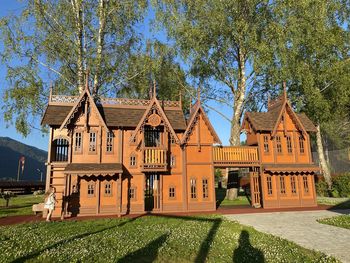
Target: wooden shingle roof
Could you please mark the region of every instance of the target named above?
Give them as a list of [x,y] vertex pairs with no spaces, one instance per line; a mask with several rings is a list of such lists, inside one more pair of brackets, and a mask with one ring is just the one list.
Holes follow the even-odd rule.
[[[98,109],[102,117],[105,121],[108,127],[128,127],[135,128],[139,122],[143,115],[146,109],[144,108],[106,107],[99,106]],[[42,125],[47,125],[60,126],[67,116],[71,110],[73,106],[53,105],[48,105],[42,120]],[[174,130],[185,130],[187,126],[184,115],[181,109],[176,110],[174,109],[165,109],[164,111]]]

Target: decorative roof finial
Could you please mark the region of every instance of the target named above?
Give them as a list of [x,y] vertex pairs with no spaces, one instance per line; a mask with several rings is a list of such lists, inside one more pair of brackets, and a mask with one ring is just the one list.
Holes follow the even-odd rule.
[[51,102],[52,98],[53,86],[52,81],[50,82],[49,95],[49,102]]
[[285,80],[284,82],[283,80],[283,94],[284,98],[287,98],[286,84]]
[[197,92],[197,101],[200,102],[200,87],[198,87]]
[[180,88],[179,95],[179,103],[181,109],[182,107],[182,92]]
[[268,102],[267,103],[269,109],[271,102],[271,97],[269,92],[268,94]]
[[155,99],[157,95],[156,94],[156,80],[154,80],[153,83],[153,96]]
[[89,72],[90,74],[89,70],[90,72],[89,67],[86,71],[86,77],[85,90],[89,90]]

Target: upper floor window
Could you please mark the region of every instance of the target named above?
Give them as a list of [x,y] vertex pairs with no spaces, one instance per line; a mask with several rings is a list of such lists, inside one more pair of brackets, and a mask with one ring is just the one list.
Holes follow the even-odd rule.
[[108,152],[112,152],[113,148],[113,132],[107,132],[106,145],[106,151]]
[[171,155],[170,160],[170,165],[171,167],[175,167],[176,163],[176,157],[173,155]]
[[208,183],[208,179],[204,179],[202,180],[203,188],[203,198],[208,198],[209,196],[209,190]]
[[304,146],[304,141],[303,137],[300,136],[299,139],[299,146],[300,152],[301,154],[305,153]]
[[277,149],[277,153],[282,153],[282,149],[281,138],[280,136],[276,136],[276,143]]
[[196,179],[192,178],[191,180],[190,178],[190,184],[191,198],[193,199],[197,198],[197,192],[196,183]]
[[156,147],[161,146],[161,137],[162,127],[155,127],[145,126],[144,134],[145,146],[148,147]]
[[77,152],[82,152],[82,133],[80,132],[76,132],[75,135],[74,144],[75,142],[74,147],[74,151]]
[[271,176],[267,176],[266,181],[267,179],[267,189],[268,195],[272,195],[273,191],[272,193],[273,190],[272,189],[272,180]]
[[105,196],[112,196],[112,183],[108,182],[107,183],[106,181],[105,186],[104,192]]
[[285,178],[284,176],[280,176],[280,193],[282,194],[286,194],[285,182]]
[[96,152],[96,132],[90,132],[89,145],[89,152]]
[[268,136],[264,135],[266,136],[263,136],[264,144],[264,152],[267,153],[269,152],[269,140]]
[[136,156],[133,152],[130,156],[130,166],[131,166],[135,167],[136,165]]
[[292,144],[291,137],[289,136],[286,137],[287,143],[287,147],[288,153],[292,153]]
[[69,141],[63,138],[60,138],[53,141],[52,154],[52,161],[55,162],[66,162],[68,161]]
[[176,142],[175,138],[171,135],[170,136],[170,142],[171,144],[175,144]]
[[136,144],[137,142],[137,134],[133,137],[132,138],[133,134],[133,133],[131,133],[130,137],[132,137],[131,144]]

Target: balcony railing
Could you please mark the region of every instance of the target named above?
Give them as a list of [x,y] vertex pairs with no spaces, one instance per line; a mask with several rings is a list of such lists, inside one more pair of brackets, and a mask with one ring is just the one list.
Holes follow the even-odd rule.
[[214,147],[213,149],[213,153],[214,165],[217,166],[226,166],[231,164],[232,165],[250,166],[255,164],[258,165],[259,163],[258,147],[240,146],[228,146],[226,147]]
[[165,148],[159,147],[145,147],[143,150],[143,157],[142,170],[145,171],[166,171],[167,169],[167,152]]

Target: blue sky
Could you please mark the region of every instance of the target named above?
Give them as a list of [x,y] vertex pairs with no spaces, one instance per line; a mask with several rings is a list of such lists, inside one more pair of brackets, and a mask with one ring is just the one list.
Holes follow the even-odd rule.
[[[14,126],[5,122],[3,118],[3,110],[0,109],[0,136],[6,136],[26,144],[31,145],[44,150],[47,150],[48,140],[48,136],[37,130],[33,129],[30,135],[25,138],[17,132]],[[215,112],[209,110],[209,118],[224,145],[228,145],[228,141],[230,132],[230,123]],[[6,16],[11,12],[20,12],[23,4],[13,0],[0,0],[0,17]],[[166,37],[164,32],[151,33],[148,28],[147,24],[141,24],[137,29],[141,32],[148,38],[152,39],[156,38],[162,41],[166,41]],[[0,92],[1,100],[0,105],[2,109],[3,104],[2,98],[4,93],[4,90],[8,85],[5,78],[6,74],[6,68],[0,64]],[[213,102],[209,102],[209,105],[219,111],[228,116],[232,115],[231,109],[227,107]],[[34,126],[39,127],[40,125],[40,117],[35,121]],[[150,11],[146,19],[151,19],[154,13]],[[0,50],[2,49],[2,45],[0,41]]]

